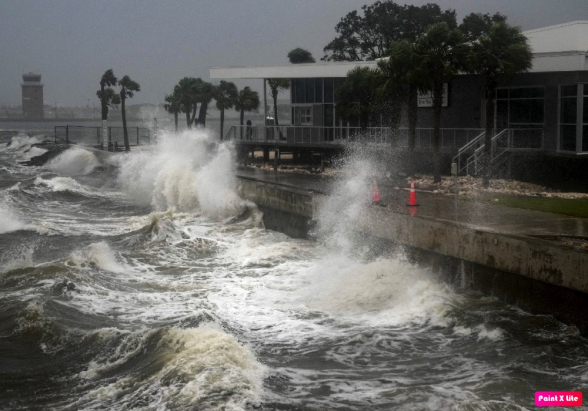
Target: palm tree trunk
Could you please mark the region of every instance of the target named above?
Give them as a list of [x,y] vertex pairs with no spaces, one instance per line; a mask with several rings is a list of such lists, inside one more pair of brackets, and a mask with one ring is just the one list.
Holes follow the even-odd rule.
[[106,104],[105,95],[104,96],[105,90],[104,83],[100,81],[101,89],[101,107],[102,129],[102,139],[103,149],[108,150],[107,133],[107,118],[108,108]]
[[416,127],[417,123],[418,101],[417,86],[410,84],[408,92],[407,110],[408,124],[408,148],[409,152],[408,165],[408,175],[414,175],[415,169],[415,156],[414,152],[416,143]]
[[441,170],[440,147],[441,136],[440,135],[440,130],[441,108],[442,104],[443,82],[442,81],[436,81],[433,92],[434,118],[433,146],[434,152],[434,183],[438,183],[441,182]]
[[174,114],[175,131],[177,134],[178,130],[178,111],[175,111]]
[[272,96],[273,98],[274,116],[275,125],[278,126],[279,126],[278,118],[277,105],[277,94],[276,94]]
[[190,111],[188,107],[186,110],[186,116],[187,128],[190,129],[191,129],[190,115]]
[[191,118],[190,119],[190,127],[193,124],[196,116],[197,107],[197,103],[194,103],[194,105]]
[[224,108],[221,108],[220,125],[220,140],[222,143],[224,136],[223,132],[224,122]]
[[124,143],[125,147],[125,151],[130,151],[130,148],[128,134],[126,118],[125,101],[126,100],[124,96],[125,95],[121,95],[121,107],[122,111],[123,131]]
[[199,111],[198,119],[197,122],[204,127],[205,127],[206,118],[208,102],[202,102]]
[[483,169],[483,187],[489,187],[489,181],[492,170],[492,152],[491,154],[492,146],[494,116],[494,103],[495,87],[490,86],[487,88],[486,103],[486,118],[485,131],[484,146]]
[[244,112],[245,112],[244,108],[241,108],[240,111],[240,139],[243,140],[243,132],[244,116]]

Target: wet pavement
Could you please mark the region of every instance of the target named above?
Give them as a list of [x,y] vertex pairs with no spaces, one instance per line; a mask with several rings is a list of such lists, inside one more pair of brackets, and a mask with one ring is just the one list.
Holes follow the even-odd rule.
[[[574,237],[588,237],[588,219],[578,218],[543,212],[513,208],[487,202],[459,199],[452,195],[435,194],[418,190],[418,185],[416,195],[419,207],[407,207],[409,196],[408,188],[404,189],[396,189],[393,185],[380,183],[379,188],[381,203],[394,212],[436,218],[441,220],[464,223],[484,231],[491,231],[508,234],[539,236]],[[321,175],[289,173],[276,173],[259,169],[241,168],[236,172],[239,177],[253,178],[262,181],[328,194],[335,178]]]

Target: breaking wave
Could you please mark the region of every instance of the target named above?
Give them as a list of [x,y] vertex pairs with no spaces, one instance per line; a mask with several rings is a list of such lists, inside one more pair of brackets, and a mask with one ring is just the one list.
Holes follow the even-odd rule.
[[47,163],[45,167],[54,172],[63,176],[78,176],[90,174],[100,163],[96,157],[90,152],[78,147],[74,147],[65,151]]
[[236,192],[237,181],[234,172],[233,152],[229,145],[215,143],[212,137],[202,129],[185,131],[179,134],[165,133],[160,137],[158,144],[147,151],[122,157],[119,182],[125,191],[137,202],[143,204],[150,204],[158,211],[173,209],[186,212],[201,211],[211,218],[223,219],[241,214],[255,205],[241,199]]
[[[104,353],[91,361],[86,370],[81,372],[80,377],[87,380],[103,380],[108,382],[90,391],[71,406],[83,407],[106,406],[110,409],[128,409],[140,404],[147,409],[158,409],[158,405],[164,405],[165,409],[201,409],[206,410],[229,409],[244,409],[247,404],[256,403],[260,400],[265,369],[256,359],[250,350],[239,343],[237,339],[213,325],[204,325],[194,328],[182,329],[177,327],[129,332],[111,328],[98,330],[94,337],[108,348]],[[135,371],[115,380],[108,378],[131,366]]]

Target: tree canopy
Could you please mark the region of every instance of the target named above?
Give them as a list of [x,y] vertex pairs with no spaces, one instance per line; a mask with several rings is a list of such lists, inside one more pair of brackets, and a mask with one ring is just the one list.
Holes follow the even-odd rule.
[[510,80],[515,74],[529,70],[532,66],[532,52],[527,40],[518,27],[511,26],[504,22],[498,22],[493,24],[476,38],[471,44],[471,50],[469,54],[469,69],[474,73],[483,75],[485,79],[486,118],[484,154],[484,186],[488,187],[491,170],[491,140],[493,136],[494,106],[494,98],[497,86]]
[[358,120],[361,128],[365,129],[368,125],[371,115],[377,113],[380,107],[381,99],[381,95],[378,90],[382,85],[384,80],[379,70],[366,67],[356,67],[348,72],[347,76],[344,81],[340,84],[336,91],[336,101],[338,113],[344,118],[351,120]]
[[108,110],[109,107],[114,108],[118,107],[120,103],[120,96],[110,87],[117,85],[117,78],[113,73],[113,69],[108,69],[102,76],[100,82],[100,89],[95,93],[100,100],[101,104],[101,108],[102,120],[107,120]]
[[420,61],[421,72],[427,89],[432,91],[434,119],[433,145],[434,153],[434,182],[441,182],[440,169],[440,124],[443,89],[443,84],[450,81],[459,71],[465,69],[468,49],[459,30],[450,28],[445,22],[432,25],[418,40],[416,46],[417,54]]
[[495,13],[494,15],[477,13],[472,13],[466,16],[465,16],[462,22],[459,26],[459,30],[462,32],[465,41],[469,42],[477,40],[481,35],[490,31],[491,26],[495,23],[506,23],[507,17],[499,13]]
[[224,136],[223,132],[224,122],[224,114],[225,110],[233,107],[237,98],[238,93],[238,89],[234,83],[221,80],[219,84],[216,86],[214,88],[213,94],[216,101],[216,107],[220,110],[221,114],[220,131],[220,138],[222,142]]
[[411,5],[399,5],[390,0],[384,0],[362,6],[363,16],[356,10],[349,13],[334,27],[339,35],[324,48],[325,55],[321,60],[330,61],[351,61],[372,60],[388,56],[393,43],[403,39],[414,41],[431,25],[440,22],[446,22],[451,29],[457,27],[455,10],[442,11],[437,4],[426,4],[420,7]]
[[315,63],[315,59],[310,52],[304,49],[300,48],[295,48],[288,53],[288,58],[291,64],[307,63]]

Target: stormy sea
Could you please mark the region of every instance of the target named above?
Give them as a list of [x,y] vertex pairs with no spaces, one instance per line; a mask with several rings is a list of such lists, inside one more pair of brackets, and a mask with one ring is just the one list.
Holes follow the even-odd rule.
[[238,195],[234,153],[230,145],[215,143],[215,137],[199,130],[164,134],[152,148],[106,157],[80,146],[69,149],[40,167],[20,164],[45,151],[36,145],[44,137],[21,134],[0,143],[0,410],[521,410],[534,408],[534,391],[588,391],[588,341],[574,328],[546,316],[533,315],[490,297],[438,280],[428,267],[411,263],[401,251],[376,252],[353,231],[354,222],[370,204],[356,199],[368,198],[370,167],[360,159],[349,159],[347,177],[336,180],[317,222],[313,241],[296,239],[264,228],[259,209]]

